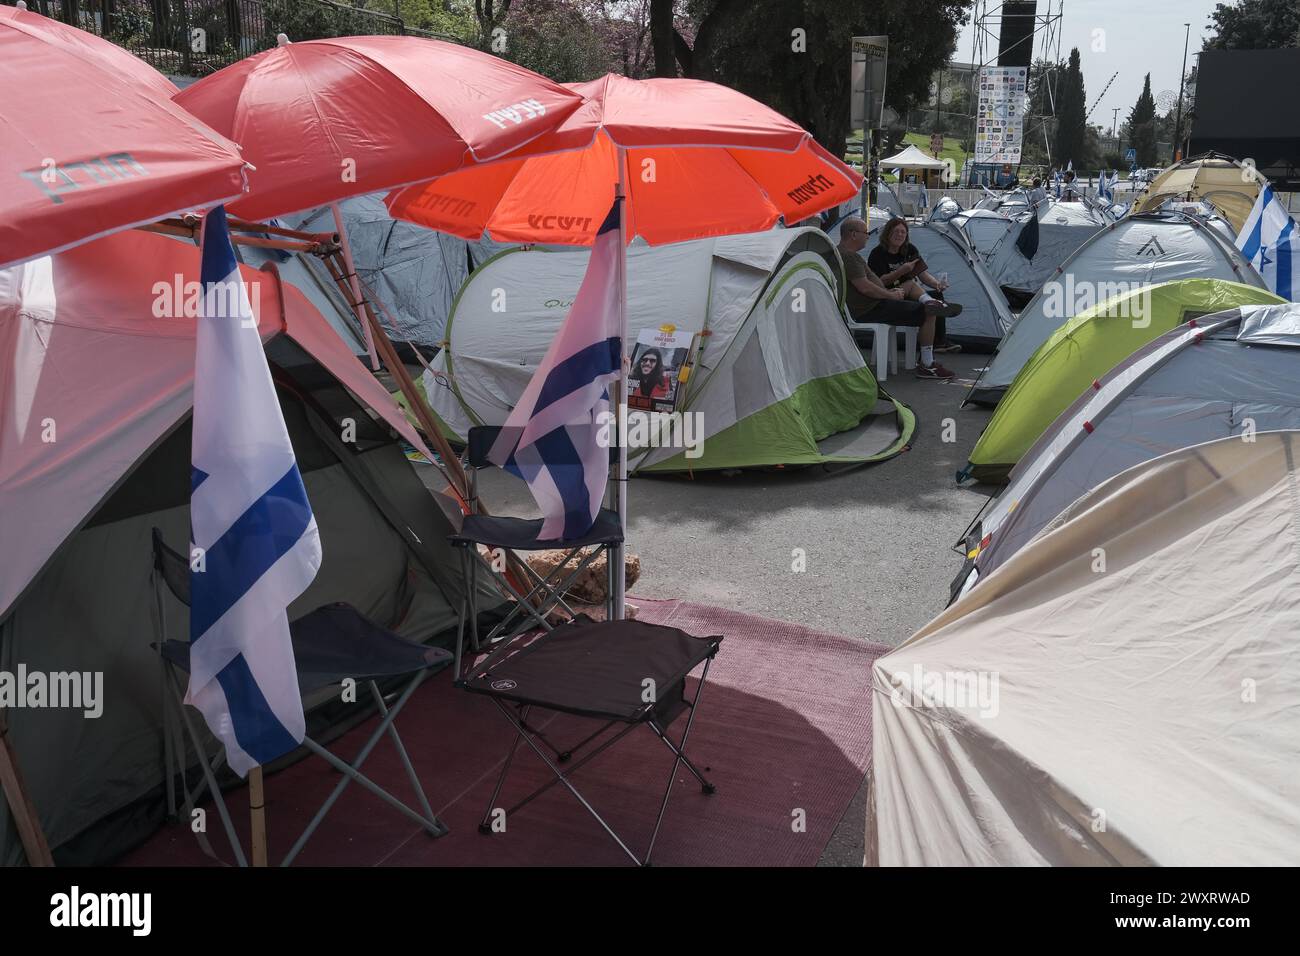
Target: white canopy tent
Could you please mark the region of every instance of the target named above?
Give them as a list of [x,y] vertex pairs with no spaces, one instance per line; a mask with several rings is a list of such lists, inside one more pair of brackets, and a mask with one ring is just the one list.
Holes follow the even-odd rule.
[[883,169],[903,169],[942,170],[948,167],[944,161],[928,155],[914,145],[910,145],[892,156],[879,160],[879,166]]

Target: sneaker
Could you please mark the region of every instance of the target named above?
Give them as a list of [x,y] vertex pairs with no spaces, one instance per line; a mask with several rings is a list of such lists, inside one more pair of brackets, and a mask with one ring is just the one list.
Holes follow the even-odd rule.
[[951,379],[955,377],[954,373],[936,362],[928,367],[919,363],[914,373],[918,379],[943,380]]
[[935,345],[933,348],[934,352],[939,353],[956,353],[961,351],[961,345],[954,343],[946,343],[941,345]]
[[962,314],[963,308],[959,303],[945,302],[940,300],[932,299],[923,303],[927,314],[949,318]]

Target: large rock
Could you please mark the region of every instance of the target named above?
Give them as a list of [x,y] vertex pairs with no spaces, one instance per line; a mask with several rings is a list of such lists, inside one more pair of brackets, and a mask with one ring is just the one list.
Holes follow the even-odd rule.
[[[607,598],[607,550],[587,565],[567,591],[568,597],[584,604],[603,605]],[[530,553],[526,555],[527,562],[538,574],[545,578],[562,562],[567,552],[556,549]],[[640,558],[633,554],[625,554],[626,589],[631,589],[640,577]],[[560,576],[562,579],[572,573],[573,569],[589,554],[592,548],[587,548],[570,561]]]

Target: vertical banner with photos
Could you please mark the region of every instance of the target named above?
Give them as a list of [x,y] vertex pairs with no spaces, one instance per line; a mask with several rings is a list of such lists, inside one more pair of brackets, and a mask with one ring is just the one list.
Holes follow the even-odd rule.
[[976,123],[975,156],[976,162],[1020,164],[1023,144],[1023,123],[1026,110],[1028,71],[1027,67],[985,67],[980,70],[978,105]]

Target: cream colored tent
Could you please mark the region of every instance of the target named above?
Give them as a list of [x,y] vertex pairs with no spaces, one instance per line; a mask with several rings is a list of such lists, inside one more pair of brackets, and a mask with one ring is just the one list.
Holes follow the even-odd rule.
[[1049,528],[980,585],[873,667],[873,764],[868,813],[867,862],[885,865],[1300,865],[1300,523],[1300,431],[1279,431],[1219,440],[1170,453],[1118,474],[1066,509]]
[[1257,199],[1260,185],[1234,158],[1212,153],[1204,156],[1192,158],[1170,167],[1156,176],[1134,203],[1132,213],[1153,212],[1169,200],[1184,198],[1207,201],[1239,232]]

